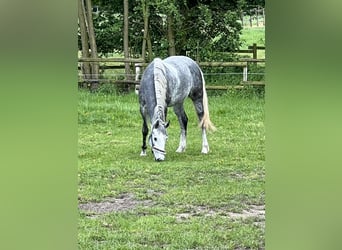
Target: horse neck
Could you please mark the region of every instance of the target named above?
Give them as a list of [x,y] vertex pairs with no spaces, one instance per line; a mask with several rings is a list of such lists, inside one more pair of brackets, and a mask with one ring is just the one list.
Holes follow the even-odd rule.
[[166,100],[167,84],[166,75],[165,77],[166,72],[165,67],[162,60],[158,58],[157,57],[154,61],[154,83],[156,99],[157,107],[160,106],[165,107],[166,105]]

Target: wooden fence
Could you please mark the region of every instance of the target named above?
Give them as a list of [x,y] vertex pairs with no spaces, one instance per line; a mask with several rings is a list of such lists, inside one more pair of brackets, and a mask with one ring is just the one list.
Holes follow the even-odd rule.
[[258,59],[258,50],[265,50],[265,46],[259,46],[255,43],[252,43],[254,44],[250,46],[249,45],[247,50],[238,50],[237,53],[251,53],[253,58],[254,59]]
[[[130,89],[130,85],[138,83],[132,80],[135,75],[135,63],[144,63],[143,59],[139,58],[127,58],[129,59],[123,58],[78,58],[78,70],[82,73],[82,63],[100,63],[105,64],[99,66],[100,71],[104,71],[110,69],[125,69],[125,63],[129,63],[131,73],[128,75],[123,73],[124,79],[105,79],[101,78],[93,80],[91,79],[87,79],[81,74],[79,74],[78,83],[79,86],[84,86],[91,87],[92,81],[100,82],[104,82],[116,84],[120,84],[126,86],[127,89]],[[116,63],[111,65],[107,65],[104,63]]]
[[[226,90],[231,88],[240,89],[246,87],[244,86],[253,85],[264,86],[266,82],[262,81],[249,81],[248,76],[248,67],[250,63],[265,63],[265,59],[247,59],[242,61],[236,62],[200,62],[198,63],[200,67],[241,67],[242,69],[242,80],[239,85],[219,85],[221,86],[213,85],[208,85],[207,84],[206,89],[211,90]],[[136,72],[135,81],[131,83],[137,84],[135,86],[135,90],[139,89],[140,78],[144,68],[145,67],[147,66],[147,63],[136,63],[135,66],[136,70],[134,71]]]
[[[99,82],[103,82],[117,84],[122,85],[129,90],[134,85],[136,92],[139,88],[140,80],[142,73],[144,69],[148,64],[141,59],[137,59],[131,58],[127,59],[121,58],[79,58],[78,63],[79,61],[78,69],[81,71],[82,63],[86,62],[107,63],[117,63],[113,65],[100,65],[100,70],[115,69],[125,69],[125,63],[130,63],[131,73],[128,77],[126,74],[122,74],[124,79],[98,79]],[[239,85],[223,85],[217,86],[207,85],[205,88],[215,90],[224,90],[228,89],[233,88],[239,89],[249,85],[256,85],[261,86],[265,85],[265,81],[250,81],[248,71],[250,64],[265,63],[265,59],[257,59],[257,51],[266,48],[263,46],[257,46],[257,44],[252,44],[254,45],[248,47],[248,50],[241,50],[237,53],[251,53],[253,58],[243,58],[239,61],[231,62],[200,62],[198,63],[200,67],[240,67],[241,69],[242,79]],[[83,86],[91,84],[91,80],[87,80],[82,77],[79,77],[79,86]]]

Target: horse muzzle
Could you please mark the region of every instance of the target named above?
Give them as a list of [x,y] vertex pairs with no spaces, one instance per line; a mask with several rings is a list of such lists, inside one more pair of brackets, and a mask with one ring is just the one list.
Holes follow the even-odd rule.
[[155,161],[163,161],[165,160],[165,156],[166,154],[165,150],[160,149],[154,146],[153,145],[152,150],[153,154],[155,159]]

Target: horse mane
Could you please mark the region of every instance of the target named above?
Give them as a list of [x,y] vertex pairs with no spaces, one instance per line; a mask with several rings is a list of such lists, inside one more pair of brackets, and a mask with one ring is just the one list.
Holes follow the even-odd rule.
[[163,61],[159,58],[155,58],[154,61],[154,83],[156,98],[157,106],[167,107],[166,106],[166,99],[167,85],[167,81],[165,76],[166,72],[165,67]]

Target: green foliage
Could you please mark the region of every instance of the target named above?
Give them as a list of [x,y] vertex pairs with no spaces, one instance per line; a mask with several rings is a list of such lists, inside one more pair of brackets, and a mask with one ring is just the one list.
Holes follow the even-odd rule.
[[107,199],[119,197],[124,194],[131,194],[137,202],[151,201],[151,206],[140,205],[124,211],[114,211],[103,214],[97,214],[79,211],[79,249],[206,249],[210,248],[247,249],[264,249],[264,235],[263,220],[257,217],[246,219],[233,219],[228,213],[241,213],[252,205],[264,205],[265,171],[265,155],[264,99],[252,94],[238,94],[238,92],[229,92],[218,95],[209,95],[209,102],[211,118],[218,129],[215,133],[208,134],[211,152],[207,155],[201,155],[201,134],[192,103],[189,99],[184,104],[189,118],[187,151],[181,154],[175,152],[179,138],[179,128],[176,116],[170,111],[167,117],[171,120],[166,162],[154,162],[149,150],[147,157],[140,157],[141,137],[141,119],[138,109],[138,96],[134,94],[124,95],[97,93],[91,93],[80,90],[78,112],[79,130],[79,202],[83,204],[91,202],[102,202]]
[[244,0],[246,1],[246,5],[247,7],[254,6],[260,6],[265,7],[265,0]]
[[[167,16],[172,16],[176,47],[177,54],[185,55],[186,53],[205,60],[212,59],[213,51],[231,51],[237,49],[239,45],[239,36],[242,26],[237,22],[238,18],[239,8],[237,1],[216,1],[212,2],[204,1],[195,2],[191,1],[177,0],[170,1],[162,0],[154,0],[148,1],[142,0],[138,1],[129,1],[129,23],[130,54],[140,56],[143,37],[143,28],[142,1],[148,5],[150,10],[149,21],[149,28],[154,54],[161,57],[167,56],[169,44],[167,38],[167,24],[166,20]],[[115,51],[122,52],[123,16],[123,8],[122,1],[96,0],[93,5],[99,5],[99,13],[94,20],[96,38],[98,47],[98,51],[104,54]]]
[[215,11],[204,5],[200,5],[190,10],[189,18],[189,25],[183,29],[186,35],[185,38],[179,40],[184,42],[183,46],[193,57],[202,60],[200,61],[217,60],[217,52],[235,51],[239,46],[239,36],[242,28],[240,23],[237,22],[238,16],[236,12],[228,10],[226,11]]
[[112,14],[100,12],[94,21],[94,26],[97,43],[97,47],[99,52],[104,53],[109,53],[115,51],[123,51],[123,35],[119,36],[114,34],[119,34],[122,30],[123,23],[123,19],[122,15],[118,14]]

